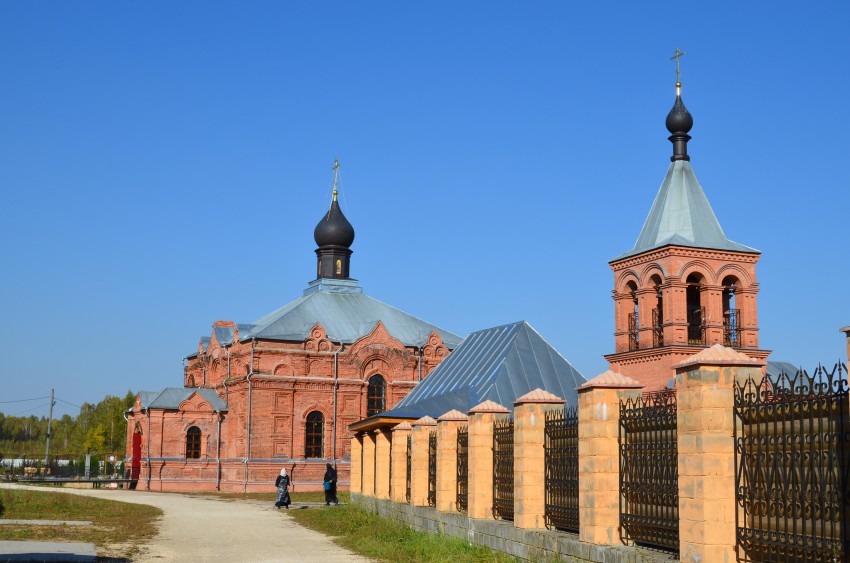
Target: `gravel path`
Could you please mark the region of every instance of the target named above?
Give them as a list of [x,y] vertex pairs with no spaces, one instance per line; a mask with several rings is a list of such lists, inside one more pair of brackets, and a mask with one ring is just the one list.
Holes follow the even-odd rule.
[[370,561],[334,544],[327,536],[297,525],[287,511],[274,509],[272,493],[268,502],[218,500],[212,497],[194,497],[182,494],[116,490],[58,489],[16,486],[16,488],[30,488],[41,491],[53,491],[155,506],[164,511],[157,535],[134,561],[141,562],[190,561],[274,562],[281,561],[318,562],[366,562]]

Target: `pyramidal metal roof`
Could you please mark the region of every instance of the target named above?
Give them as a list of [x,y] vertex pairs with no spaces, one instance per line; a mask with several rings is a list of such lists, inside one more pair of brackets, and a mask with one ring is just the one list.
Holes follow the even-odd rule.
[[614,260],[621,259],[668,245],[672,245],[753,253],[761,253],[758,250],[729,240],[724,233],[699,182],[694,173],[689,161],[677,160],[671,163],[640,234],[633,249],[618,256]]
[[577,405],[577,387],[587,380],[524,320],[515,323],[482,330],[471,334],[393,409],[378,415],[382,417],[419,418],[426,415],[436,418],[453,409],[465,413],[483,401],[491,400],[510,409],[516,399],[535,389],[540,388],[566,400],[571,405]]
[[380,320],[391,336],[408,346],[422,346],[433,331],[438,333],[447,347],[453,349],[459,345],[463,338],[364,294],[361,287],[353,280],[337,280],[321,279],[311,283],[303,296],[259,319],[250,325],[239,325],[239,340],[244,341],[254,338],[277,340],[303,340],[308,337],[313,326],[320,322],[329,339],[335,342],[352,343],[370,333]]

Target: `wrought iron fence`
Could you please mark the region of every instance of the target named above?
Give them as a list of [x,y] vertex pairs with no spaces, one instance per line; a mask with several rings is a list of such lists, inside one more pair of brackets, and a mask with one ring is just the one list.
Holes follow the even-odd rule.
[[847,482],[850,465],[850,423],[848,419],[848,384],[846,367],[839,363],[830,371],[820,366],[811,375],[801,370],[791,377],[784,373],[774,380],[738,382],[735,387],[735,441],[737,544],[739,562],[847,562],[848,548],[850,489]]
[[664,345],[663,326],[663,316],[661,311],[657,308],[652,310],[652,325],[653,343],[653,347],[660,347]]
[[503,421],[495,421],[493,431],[493,513],[495,517],[513,521],[514,514],[514,422],[511,418]]
[[628,319],[629,350],[637,350],[639,347],[639,335],[638,318],[636,313],[629,313]]
[[406,452],[406,487],[405,494],[406,502],[409,503],[411,502],[411,462],[412,440],[412,436],[408,435],[407,437]]
[[457,510],[462,513],[466,513],[468,508],[468,426],[458,427],[457,438],[457,479],[456,500]]
[[620,528],[622,536],[637,543],[649,545],[678,552],[679,546],[678,495],[677,406],[675,393],[667,391],[648,393],[637,399],[630,399],[620,403]]
[[723,328],[724,346],[739,348],[742,346],[740,330],[740,326],[741,322],[739,309],[731,309],[724,312]]
[[578,425],[578,412],[576,407],[566,408],[545,414],[544,458],[545,470],[545,517],[547,526],[568,531],[579,532],[579,501]]
[[428,469],[428,505],[432,507],[436,507],[436,493],[437,471],[437,464],[436,460],[437,456],[437,433],[435,429],[429,433]]
[[688,311],[687,321],[688,323],[688,344],[705,344],[706,340],[704,319],[705,321],[705,307],[691,307]]

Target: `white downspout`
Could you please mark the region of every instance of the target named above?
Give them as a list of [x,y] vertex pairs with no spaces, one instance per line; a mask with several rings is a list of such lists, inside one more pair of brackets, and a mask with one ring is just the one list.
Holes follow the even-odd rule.
[[422,349],[421,347],[417,347],[418,353],[418,381],[420,381],[421,383],[422,377]]
[[217,442],[216,447],[217,451],[216,458],[217,475],[216,482],[216,490],[220,490],[221,474],[220,448],[221,426],[221,412],[217,412],[217,423],[218,427],[217,434]]
[[151,427],[150,415],[149,408],[146,408],[145,411],[147,415],[148,422],[147,447],[147,489],[150,490],[151,474],[152,470],[150,456]]
[[247,492],[248,470],[248,464],[250,456],[251,432],[251,419],[252,397],[252,391],[251,376],[253,375],[254,359],[255,338],[252,338],[251,353],[251,363],[249,372],[246,376],[246,380],[248,384],[247,424],[246,451],[244,465],[243,492]]

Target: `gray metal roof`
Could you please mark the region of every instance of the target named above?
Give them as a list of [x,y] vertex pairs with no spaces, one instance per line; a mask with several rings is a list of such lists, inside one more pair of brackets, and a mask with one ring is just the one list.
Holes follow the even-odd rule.
[[570,405],[577,405],[577,387],[587,380],[525,321],[521,321],[472,333],[416,387],[392,409],[379,416],[384,417],[419,418],[426,415],[436,418],[453,409],[465,412],[484,401],[491,400],[511,410],[517,398],[537,388],[541,388],[567,400]]
[[618,256],[614,260],[620,259],[665,246],[672,245],[753,253],[760,253],[755,249],[729,240],[725,235],[692,169],[689,161],[677,160],[671,164],[633,249]]
[[141,407],[145,408],[169,409],[174,410],[178,409],[180,404],[197,392],[203,399],[209,403],[216,412],[219,412],[228,410],[226,404],[213,389],[186,388],[180,388],[170,387],[158,392],[139,391]]
[[321,323],[329,339],[335,342],[352,343],[370,333],[380,320],[388,332],[406,346],[419,346],[425,343],[432,331],[436,331],[448,348],[453,349],[459,345],[462,338],[364,294],[354,280],[332,280],[324,279],[312,282],[302,297],[259,319],[250,325],[240,325],[240,340],[245,341],[253,338],[277,340],[303,340],[309,336],[311,328],[317,323]]

